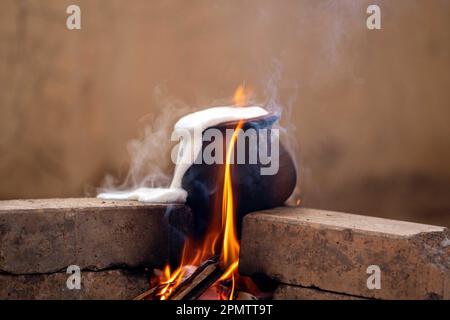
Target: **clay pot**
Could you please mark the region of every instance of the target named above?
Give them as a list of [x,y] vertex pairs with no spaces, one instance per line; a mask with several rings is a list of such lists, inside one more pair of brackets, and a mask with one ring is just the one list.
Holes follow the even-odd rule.
[[[245,164],[231,164],[231,174],[237,221],[237,228],[239,236],[243,217],[250,212],[282,206],[294,190],[296,183],[296,170],[292,158],[280,142],[279,147],[279,171],[273,175],[261,175],[261,164],[248,164],[247,160]],[[208,165],[203,163],[192,165],[185,174],[182,180],[182,186],[188,193],[187,204],[192,210],[194,217],[194,236],[198,238],[204,234],[213,217],[220,217],[221,213],[223,185],[225,164],[214,164]],[[251,128],[256,129],[257,135],[261,135],[257,129],[270,129],[277,118],[273,113],[262,117],[246,120],[242,128],[243,132]],[[225,129],[234,129],[238,122],[227,122],[214,127],[222,132],[225,141]],[[204,142],[202,146],[202,150],[211,142]],[[249,147],[247,140],[246,147],[246,154],[248,155]],[[224,156],[226,153],[226,144],[224,140]]]

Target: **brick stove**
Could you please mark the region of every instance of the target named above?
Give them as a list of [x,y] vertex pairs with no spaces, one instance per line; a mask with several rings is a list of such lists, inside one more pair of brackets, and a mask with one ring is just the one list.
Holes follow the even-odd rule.
[[[116,201],[87,198],[73,199],[18,200],[0,201],[0,299],[131,299],[148,288],[149,268],[160,267],[170,258],[178,257],[182,245],[179,230],[187,231],[192,224],[192,213],[185,205],[158,205],[127,201]],[[273,299],[450,299],[450,234],[447,228],[336,212],[290,207],[283,207],[249,214],[243,219],[239,272],[245,275],[264,274],[278,283]],[[81,289],[69,290],[66,285],[68,275],[66,271],[71,264],[81,267]],[[369,289],[367,267],[377,265],[381,271],[381,289]]]

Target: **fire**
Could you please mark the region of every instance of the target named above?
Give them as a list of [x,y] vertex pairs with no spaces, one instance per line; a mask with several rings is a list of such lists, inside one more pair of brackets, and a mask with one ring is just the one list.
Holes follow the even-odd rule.
[[222,224],[224,227],[224,235],[221,259],[226,264],[233,263],[238,260],[239,252],[239,243],[237,237],[235,218],[234,202],[233,195],[231,175],[231,167],[230,165],[234,147],[237,139],[238,133],[242,127],[244,121],[240,121],[236,127],[230,141],[226,156],[225,170],[222,203]]
[[[172,272],[169,265],[166,265],[162,274],[159,279],[160,289],[157,295],[161,300],[165,300],[169,298],[172,293],[187,275],[189,277],[189,270],[200,265],[200,263],[216,255],[220,252],[220,264],[225,271],[213,286],[216,288],[218,299],[233,299],[235,294],[235,286],[239,277],[237,270],[239,259],[239,252],[240,246],[237,235],[235,215],[235,209],[231,176],[231,159],[238,134],[243,125],[242,119],[237,125],[231,138],[226,155],[226,159],[224,175],[221,212],[220,219],[212,222],[205,237],[200,244],[192,239],[187,239],[184,246],[180,266]],[[229,292],[224,292],[221,288],[220,284],[226,282],[231,282],[231,286]],[[245,283],[245,279],[241,277],[243,282]]]
[[252,95],[252,91],[251,89],[246,87],[245,84],[241,84],[236,90],[233,97],[233,101],[234,105],[238,106],[242,106],[240,107],[247,105],[249,100]]
[[224,265],[229,266],[227,270],[220,279],[222,281],[231,278],[232,285],[230,294],[228,298],[233,300],[235,288],[235,281],[236,279],[240,245],[237,236],[236,226],[232,183],[231,176],[231,159],[238,134],[243,125],[242,119],[237,125],[231,138],[227,152],[226,159],[224,181],[222,201],[222,226],[224,226],[224,232],[221,256],[221,261]]
[[[212,287],[216,289],[217,298],[222,300],[235,299],[236,285],[239,284],[244,287],[255,289],[255,285],[249,279],[238,275],[239,254],[240,246],[237,234],[236,226],[235,207],[232,182],[231,165],[234,147],[236,143],[239,132],[242,128],[244,122],[241,120],[236,126],[227,149],[225,162],[223,187],[221,203],[221,215],[215,215],[210,225],[204,238],[200,242],[193,239],[187,239],[184,245],[183,251],[179,267],[173,271],[167,264],[159,278],[159,290],[156,296],[163,300],[167,300],[170,296],[185,278],[189,276],[192,269],[197,267],[204,261],[214,256],[220,255],[219,262],[224,272]],[[235,106],[244,106],[247,104],[252,92],[243,84],[238,87],[234,93],[233,102]],[[229,289],[224,289],[223,283],[230,284]]]

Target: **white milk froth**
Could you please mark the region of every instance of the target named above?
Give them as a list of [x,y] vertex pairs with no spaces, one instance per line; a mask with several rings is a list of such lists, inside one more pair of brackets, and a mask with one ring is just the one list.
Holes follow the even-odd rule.
[[196,137],[193,132],[202,132],[209,127],[213,127],[226,122],[244,120],[263,116],[269,113],[262,108],[257,106],[243,107],[224,106],[210,108],[189,114],[179,119],[175,125],[173,134],[181,136],[182,132],[189,131],[191,136],[201,141],[192,141],[195,139],[181,139],[179,149],[180,150],[174,172],[171,184],[169,188],[139,188],[128,191],[117,191],[97,194],[97,198],[119,200],[135,200],[143,202],[164,203],[185,203],[187,196],[187,192],[181,186],[182,178],[193,162],[201,151],[202,141],[202,136]]

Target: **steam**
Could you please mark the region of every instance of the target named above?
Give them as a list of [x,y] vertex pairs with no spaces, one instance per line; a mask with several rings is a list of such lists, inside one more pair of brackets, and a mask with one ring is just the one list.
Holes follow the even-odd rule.
[[286,202],[289,205],[297,205],[300,203],[301,193],[300,185],[302,180],[301,177],[302,172],[300,170],[300,155],[299,144],[297,140],[296,124],[293,120],[293,107],[298,98],[298,84],[294,84],[294,91],[289,96],[285,103],[281,102],[279,96],[279,90],[282,79],[282,66],[281,62],[277,60],[273,60],[271,67],[271,77],[265,82],[267,83],[265,91],[266,98],[265,109],[270,112],[275,114],[279,117],[280,121],[273,126],[278,129],[280,134],[280,141],[290,154],[296,168],[297,176],[297,182],[294,191]]
[[[147,193],[153,196],[147,199],[154,199],[154,195],[162,190],[154,190],[149,193],[148,188],[169,188],[173,179],[181,182],[181,177],[172,177],[173,162],[169,161],[174,146],[170,143],[174,125],[181,117],[192,112],[192,108],[178,100],[168,97],[161,88],[157,87],[155,91],[155,99],[160,111],[158,115],[150,119],[150,123],[145,129],[141,138],[131,140],[127,145],[127,149],[130,156],[130,167],[122,183],[117,183],[117,179],[110,175],[106,175],[101,188],[97,188],[97,193],[101,193],[102,197],[143,199],[142,195]],[[283,121],[291,119],[292,107],[296,99],[296,94],[290,97],[284,106],[279,100],[278,90],[282,73],[281,64],[275,60],[271,75],[268,80],[265,92],[267,99],[264,105],[266,110],[282,118],[283,125],[277,124],[276,127],[279,131],[281,140],[290,153],[298,170],[297,153],[297,143],[295,139],[295,124],[291,121]],[[138,192],[127,192],[110,196],[104,193],[134,190]],[[298,195],[294,191],[294,203],[298,199]],[[212,121],[218,121],[214,119],[217,115],[213,113]],[[181,186],[176,186],[177,190]]]
[[[173,166],[172,162],[168,161],[172,147],[170,143],[170,139],[174,124],[179,118],[193,109],[180,101],[169,96],[161,86],[157,86],[154,91],[155,102],[158,108],[159,112],[156,117],[149,119],[150,124],[145,127],[143,134],[140,138],[131,140],[127,145],[127,150],[130,156],[130,167],[122,183],[118,183],[118,179],[109,174],[105,177],[101,187],[97,189],[97,193],[115,191],[120,191],[145,187],[151,188],[162,187],[168,187],[171,181],[171,173]],[[141,120],[145,121],[151,116],[146,116]]]

